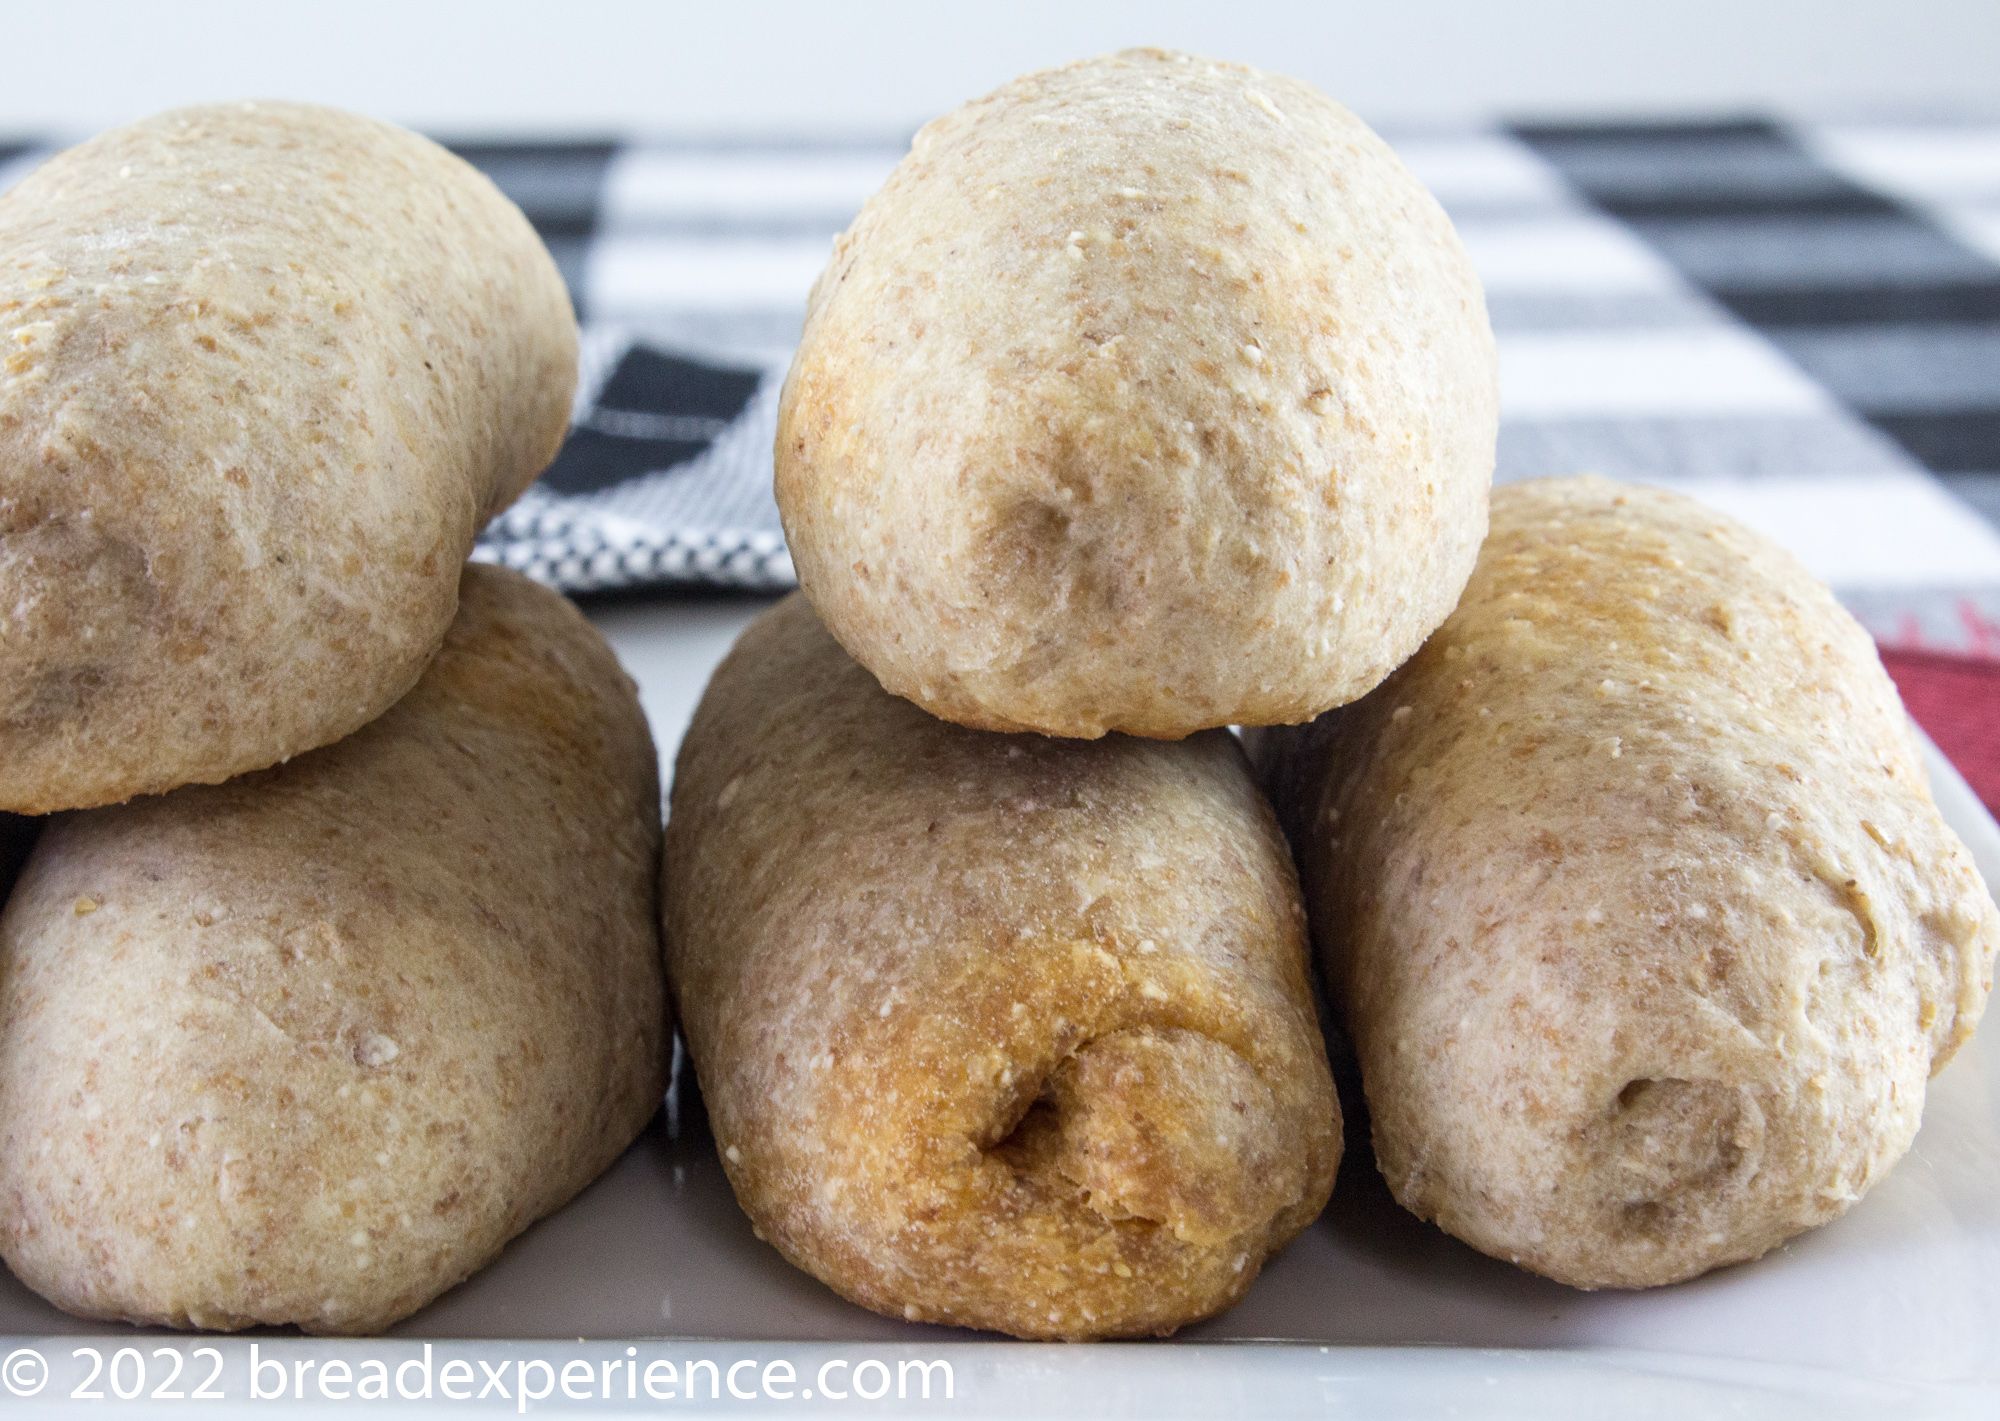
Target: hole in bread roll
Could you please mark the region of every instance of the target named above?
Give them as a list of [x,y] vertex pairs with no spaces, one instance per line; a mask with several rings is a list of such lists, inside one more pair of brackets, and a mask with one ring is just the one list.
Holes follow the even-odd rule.
[[1664,1083],[1647,1077],[1629,1081],[1617,1094],[1617,1105],[1620,1110],[1631,1110],[1642,1103],[1646,1095],[1650,1090]]
[[1304,1195],[1305,1166],[1296,1149],[1287,1149],[1277,1101],[1247,1059],[1215,1039],[1182,1029],[1136,1028],[1100,1036],[1068,1057],[1048,1076],[1013,1129],[987,1151],[990,1158],[1058,1193],[1080,1192],[1087,1207],[1113,1222],[1139,1221],[1163,1225],[1188,1244],[1213,1245],[1260,1226]]
[[1765,1130],[1764,1115],[1751,1090],[1723,1082],[1664,1078],[1634,1078],[1618,1091],[1614,1108],[1598,1128],[1600,1154],[1616,1169],[1623,1223],[1630,1231],[1650,1235],[1711,1207],[1737,1182],[1756,1172],[1761,1156]]

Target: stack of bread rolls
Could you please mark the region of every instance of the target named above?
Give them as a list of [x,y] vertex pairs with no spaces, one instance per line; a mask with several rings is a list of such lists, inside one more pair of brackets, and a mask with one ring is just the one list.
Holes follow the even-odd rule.
[[654,904],[660,829],[656,757],[634,690],[597,634],[559,597],[507,572],[465,566],[475,533],[549,462],[567,428],[577,337],[563,282],[527,221],[488,181],[437,145],[390,126],[315,107],[246,103],[183,110],[112,132],[56,157],[0,200],[0,317],[10,338],[0,385],[0,704],[0,846],[40,833],[0,917],[0,1250],[18,1277],[62,1307],[88,1317],[218,1328],[287,1323],[318,1332],[378,1331],[453,1285],[615,1159],[653,1112],[664,1083],[666,1023]]
[[[1910,728],[1865,634],[1784,552],[1686,500],[1584,478],[1502,490],[1487,513],[1497,406],[1494,348],[1477,280],[1443,213],[1374,134],[1303,83],[1149,50],[1028,76],[931,124],[842,238],[816,287],[781,406],[775,487],[803,590],[756,623],[716,673],[678,756],[662,899],[669,980],[731,1185],[764,1239],[847,1296],[884,1313],[1048,1338],[1160,1334],[1225,1307],[1327,1201],[1341,1133],[1303,956],[1305,917],[1337,1010],[1358,1050],[1379,1165],[1402,1203],[1485,1251],[1582,1287],[1654,1285],[1754,1255],[1848,1207],[1910,1144],[1928,1076],[1972,1030],[1988,993],[2000,915],[1928,794]],[[1227,726],[1245,726],[1305,876],[1304,912],[1287,848]]]
[[1582,477],[1503,489],[1489,501],[1497,412],[1496,356],[1479,286],[1443,212],[1377,137],[1308,85],[1236,66],[1143,50],[1026,77],[933,123],[842,239],[816,288],[780,412],[776,488],[803,590],[759,618],[716,672],[680,751],[664,834],[654,749],[630,681],[574,608],[516,575],[464,565],[474,536],[553,456],[573,397],[577,335],[560,278],[521,214],[457,158],[401,130],[325,110],[268,104],[190,109],[113,132],[56,159],[0,201],[0,314],[10,336],[0,395],[0,1251],[24,1282],[76,1314],[187,1327],[378,1331],[455,1284],[607,1166],[656,1108],[675,1003],[726,1174],[762,1238],[851,1299],[894,1316],[1066,1339],[1163,1334],[1229,1306],[1327,1203],[1343,1139],[1308,953],[1358,1054],[1378,1165],[1404,1205],[1485,1251],[1581,1287],[1663,1284],[1757,1254],[1851,1206],[1911,1143],[1929,1077],[1971,1033],[1989,993],[2000,913],[1929,797],[1910,727],[1864,633],[1785,553],[1686,500]]
[[850,1298],[889,1314],[1056,1339],[1161,1334],[1228,1306],[1326,1203],[1340,1153],[1340,1118],[1309,985],[1303,912],[1288,850],[1228,725],[1303,719],[1362,694],[1411,654],[1457,600],[1484,534],[1496,421],[1494,349],[1477,280],[1443,212],[1374,134],[1304,83],[1178,55],[1137,51],[1024,78],[931,124],[842,238],[814,291],[778,418],[776,491],[803,591],[753,625],[715,675],[677,760],[663,883],[669,980],[727,1173],[763,1238]]

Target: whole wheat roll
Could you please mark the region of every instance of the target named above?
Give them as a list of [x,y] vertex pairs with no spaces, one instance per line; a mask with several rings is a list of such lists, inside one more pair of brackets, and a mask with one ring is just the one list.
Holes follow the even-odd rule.
[[780,400],[775,492],[801,583],[835,637],[891,691],[966,726],[1092,738],[1111,730],[1170,739],[1210,726],[1296,722],[1361,695],[1416,649],[1456,602],[1483,536],[1497,420],[1496,353],[1477,276],[1442,209],[1380,139],[1349,112],[1300,80],[1178,54],[1135,50],[1026,76],[931,123],[842,237],[810,296],[803,337]]
[[1286,848],[1233,740],[1221,731],[1173,745],[1114,737],[1090,743],[995,735],[941,722],[883,691],[828,635],[797,594],[755,622],[714,675],[676,762],[662,894],[669,981],[726,1173],[762,1238],[850,1299],[891,1315],[1056,1339],[1161,1334],[1236,1302],[1268,1256],[1304,1228],[1327,1200],[1340,1149],[1339,1115],[1307,982],[1302,915]]
[[1845,1211],[1901,1157],[1918,1128],[1928,1078],[1973,1031],[1989,991],[2000,918],[1966,851],[1934,808],[1909,722],[1865,632],[1792,557],[1766,539],[1683,497],[1587,477],[1504,486],[1493,497],[1491,534],[1461,604],[1417,656],[1366,699],[1301,729],[1266,732],[1257,748],[1299,855],[1316,943],[1360,1059],[1379,1167],[1402,1204],[1480,1249],[1579,1288],[1671,1283],[1758,1254]]
[[551,460],[566,427],[575,378],[576,328],[562,279],[527,220],[485,177],[434,143],[389,125],[322,108],[262,102],[183,109],[109,132],[52,159],[0,199],[0,550],[0,807],[29,812],[98,805],[268,766],[359,729],[408,691],[439,644],[455,608],[459,572],[478,530]]
[[355,736],[268,771],[52,820],[0,921],[0,1251],[22,1281],[65,1310],[90,1318],[221,1329],[290,1324],[321,1334],[378,1332],[482,1266],[515,1234],[568,1200],[618,1156],[657,1108],[665,1085],[667,1024],[655,907],[660,826],[656,758],[634,690],[605,643],[562,598],[509,571],[469,567],[445,646],[410,695]]

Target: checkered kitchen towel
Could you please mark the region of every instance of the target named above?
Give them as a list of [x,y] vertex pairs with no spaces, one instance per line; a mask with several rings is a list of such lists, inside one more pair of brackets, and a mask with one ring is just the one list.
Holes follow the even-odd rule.
[[520,203],[551,245],[584,321],[582,371],[572,434],[545,478],[488,530],[474,556],[505,562],[568,591],[690,581],[772,590],[796,584],[770,489],[777,392],[798,337],[807,289],[830,255],[831,240],[900,159],[906,139],[870,145],[457,147]]
[[[2000,808],[2000,123],[1787,125],[1741,121],[1666,125],[1496,127],[1386,135],[1452,214],[1484,281],[1503,360],[1499,479],[1589,470],[1681,489],[1771,534],[1801,555],[1876,635],[1911,707],[1994,807]],[[901,141],[839,147],[622,145],[461,149],[521,203],[552,243],[586,322],[585,381],[570,442],[541,485],[489,530],[479,552],[571,589],[689,580],[777,588],[793,580],[769,491],[776,388],[830,240],[900,157]]]
[[[1504,366],[1499,478],[1590,470],[1682,488],[1791,544],[1888,645],[2000,656],[2000,126],[1722,124],[1523,127],[1387,135],[1451,212],[1485,281]],[[605,145],[461,147],[525,208],[554,249],[586,324],[584,375],[571,441],[537,489],[488,531],[480,551],[571,590],[679,580],[778,588],[792,581],[768,487],[774,400],[810,285],[838,232],[901,155],[900,140],[869,146]]]
[[[1588,470],[1682,489],[1776,537],[1830,583],[1882,643],[1910,704],[1962,768],[1994,767],[1980,789],[2000,808],[2000,123],[1788,125],[1750,121],[1675,125],[1498,127],[1386,134],[1451,213],[1484,281],[1503,360],[1499,479]],[[477,553],[573,591],[646,584],[706,583],[775,590],[794,581],[769,489],[776,395],[809,288],[845,223],[901,155],[900,139],[873,144],[627,144],[460,146],[526,210],[554,251],[585,323],[583,374],[571,437],[544,479],[484,534]],[[0,155],[18,173],[41,155],[20,148]]]

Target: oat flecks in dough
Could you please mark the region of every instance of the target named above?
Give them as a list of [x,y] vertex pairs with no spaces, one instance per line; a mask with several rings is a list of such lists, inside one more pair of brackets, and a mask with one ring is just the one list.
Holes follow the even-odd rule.
[[566,428],[575,376],[576,328],[560,275],[527,221],[481,174],[433,143],[388,125],[325,109],[264,102],[185,109],[115,130],[56,157],[0,198],[0,781],[0,807],[33,813],[99,805],[269,766],[355,731],[413,686],[452,619],[460,570],[478,530],[549,462]]
[[1360,1056],[1380,1167],[1401,1202],[1485,1251],[1580,1287],[1652,1286],[1754,1256],[1844,1211],[1904,1153],[1918,1127],[1928,1078],[1972,1032],[1990,988],[2000,918],[1964,848],[1934,809],[1906,716],[1866,634],[1785,551],[1680,496],[1587,477],[1511,485],[1494,494],[1492,533],[1460,606],[1414,659],[1373,695],[1304,729],[1265,732],[1257,749],[1299,853],[1316,941]]
[[656,1109],[665,1084],[667,1021],[654,904],[659,834],[657,762],[635,691],[600,638],[562,598],[509,571],[472,567],[445,646],[410,696],[356,735],[267,772],[58,818],[43,836],[0,923],[0,1248],[17,1277],[61,1307],[88,1318],[222,1329],[291,1324],[319,1333],[379,1332],[486,1263],[519,1231],[568,1200],[616,1157]]
[[1301,907],[1283,842],[1226,731],[1169,744],[1113,736],[1092,742],[995,735],[945,723],[888,694],[836,644],[797,594],[754,624],[716,673],[679,754],[662,883],[669,976],[727,1174],[761,1238],[850,1298],[883,1313],[1056,1339],[1165,1333],[1230,1305],[1326,1202],[1340,1151],[1339,1116],[1307,982]]
[[1361,695],[1416,649],[1456,602],[1484,533],[1497,418],[1497,362],[1479,283],[1444,213],[1373,132],[1307,84],[1157,50],[1130,52],[1025,77],[932,123],[843,237],[816,287],[780,409],[776,492],[802,585],[834,635],[893,692],[967,726],[1088,737],[1114,731],[1170,738],[1215,725],[1296,722]]

